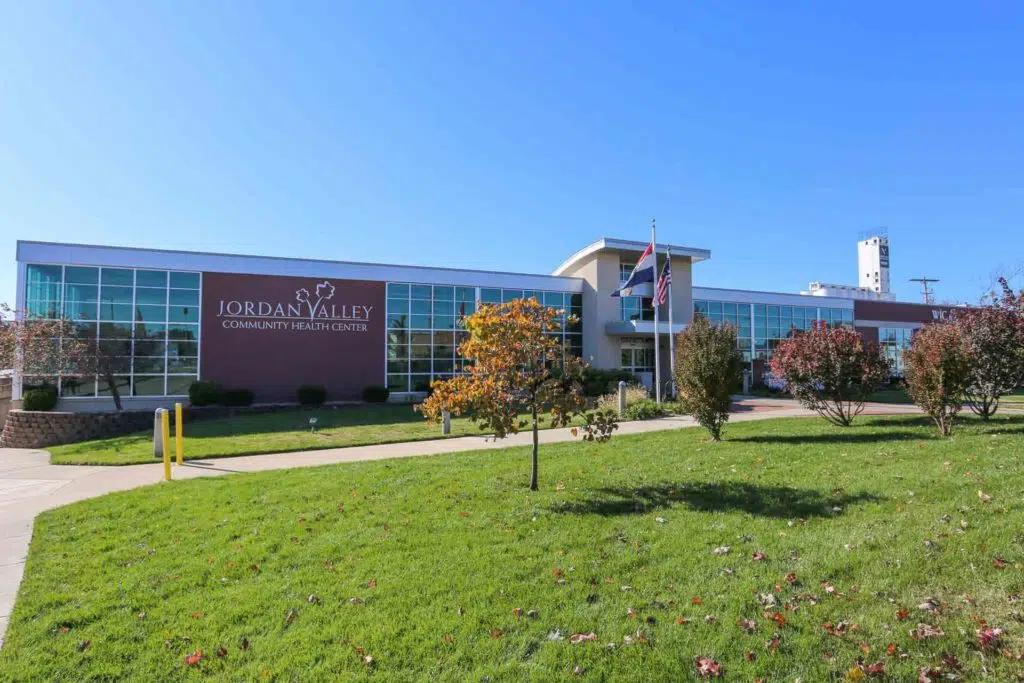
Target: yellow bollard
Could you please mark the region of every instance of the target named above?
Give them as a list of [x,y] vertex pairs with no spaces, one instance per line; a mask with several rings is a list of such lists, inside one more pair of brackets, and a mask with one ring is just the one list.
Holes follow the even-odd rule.
[[170,443],[169,428],[169,411],[163,410],[161,414],[162,448],[163,452],[164,474],[164,480],[171,481],[171,474]]
[[176,454],[177,466],[183,465],[183,417],[182,404],[179,402],[175,404],[175,436]]

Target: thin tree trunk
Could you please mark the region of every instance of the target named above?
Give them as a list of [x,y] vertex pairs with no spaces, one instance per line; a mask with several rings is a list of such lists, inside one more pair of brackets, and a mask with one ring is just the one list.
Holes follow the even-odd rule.
[[107,383],[113,399],[115,407],[118,412],[122,411],[122,404],[120,394],[117,388],[115,379],[108,369],[104,374],[105,379]]
[[533,439],[532,454],[532,470],[530,486],[530,490],[535,491],[539,490],[538,479],[538,420],[536,400],[534,400],[531,407],[532,423],[532,435]]

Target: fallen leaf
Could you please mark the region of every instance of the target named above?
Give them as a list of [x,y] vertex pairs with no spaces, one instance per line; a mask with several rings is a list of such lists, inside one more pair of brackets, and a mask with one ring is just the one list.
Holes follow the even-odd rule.
[[976,635],[979,646],[983,649],[997,649],[1001,643],[1001,637],[1004,633],[1003,629],[997,628],[990,628],[988,629],[976,629]]
[[250,644],[247,638],[243,638],[240,646],[243,652],[249,650],[250,648]]
[[763,552],[759,551],[753,553],[752,558],[753,561],[763,561],[768,558]]
[[713,554],[720,555],[727,554],[731,551],[731,546],[719,546],[713,549]]
[[190,616],[195,619],[200,619],[203,615],[199,612],[193,612]]
[[81,642],[75,647],[78,652],[83,652],[91,646],[91,640],[86,640]]
[[570,638],[570,643],[577,644],[583,642],[597,640],[597,637],[595,633],[591,632],[586,634],[573,634]]
[[922,639],[942,637],[945,635],[944,631],[939,627],[934,627],[923,623],[919,623],[916,628],[909,631],[911,638],[916,639]]
[[993,566],[999,569],[1004,569],[1008,563],[1005,559],[997,557],[992,559]]
[[755,621],[750,619],[739,619],[738,624],[742,630],[749,634],[756,632],[757,625]]
[[494,629],[496,630],[491,631],[490,636],[493,639],[498,639],[502,637],[503,636],[503,632],[498,629]]
[[219,647],[216,651],[216,653],[217,657],[222,658],[226,657],[228,653],[227,649],[223,647]]
[[202,651],[201,649],[196,652],[187,655],[184,659],[186,666],[197,666],[202,659]]
[[321,603],[321,599],[315,594],[310,594],[307,599],[307,602],[314,605],[317,605]]
[[707,657],[697,657],[696,663],[698,675],[699,675],[703,678],[720,677],[720,664],[716,661]]
[[522,613],[522,609],[518,607],[514,608],[513,607],[512,614],[517,617],[520,617]]

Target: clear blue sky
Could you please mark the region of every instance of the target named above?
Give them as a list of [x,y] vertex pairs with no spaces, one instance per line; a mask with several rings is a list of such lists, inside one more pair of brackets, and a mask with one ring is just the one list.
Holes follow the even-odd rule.
[[917,300],[913,276],[940,277],[939,297],[974,301],[996,270],[1024,262],[1024,7],[1017,3],[759,2],[391,2],[10,2],[0,5],[0,299],[13,301],[16,238],[546,272],[574,250],[600,236],[646,239],[651,216],[657,216],[661,240],[712,249],[713,259],[694,268],[696,284],[797,291],[813,279],[856,284],[856,240],[860,231],[887,225],[892,243],[894,288],[902,299]]

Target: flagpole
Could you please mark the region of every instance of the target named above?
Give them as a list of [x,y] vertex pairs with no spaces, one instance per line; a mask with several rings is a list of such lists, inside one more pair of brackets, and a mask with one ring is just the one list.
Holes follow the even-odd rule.
[[[675,369],[676,361],[674,347],[673,314],[672,291],[672,284],[670,281],[667,285],[668,290],[667,297],[669,325],[670,366],[670,378],[672,390],[671,389],[672,398],[675,398],[675,387],[674,383],[675,377]],[[666,247],[666,252],[667,266],[671,273],[671,256],[670,247]]]
[[655,219],[652,218],[652,235],[651,239],[654,261],[654,271],[655,281],[652,281],[652,304],[654,311],[654,328],[655,388],[655,400],[659,405],[661,402],[660,365],[659,324],[659,307],[657,303],[656,280],[659,272],[657,261],[656,233],[655,228]]

